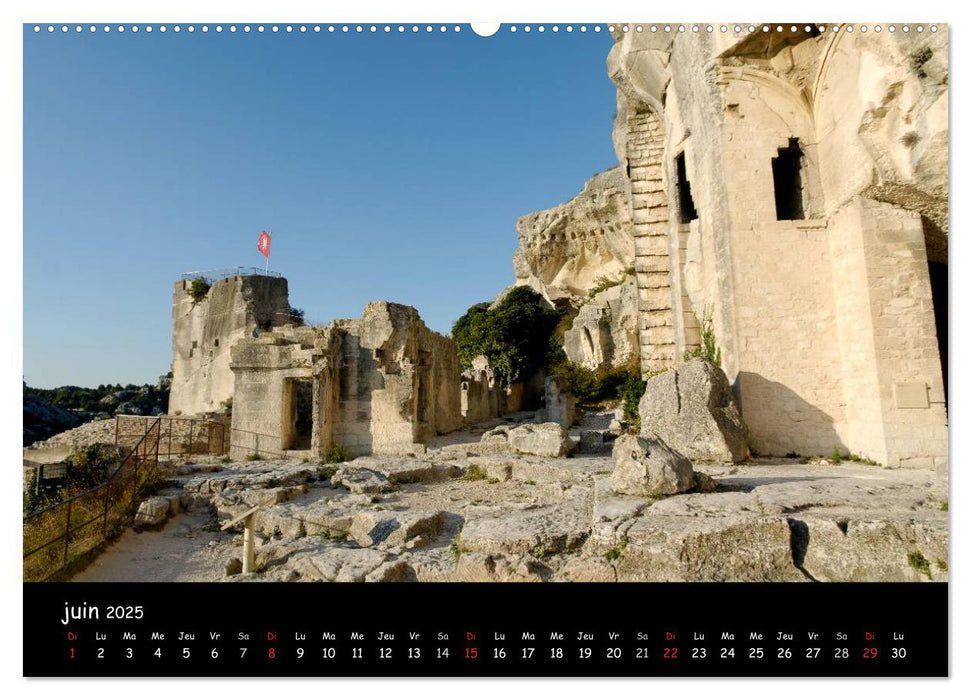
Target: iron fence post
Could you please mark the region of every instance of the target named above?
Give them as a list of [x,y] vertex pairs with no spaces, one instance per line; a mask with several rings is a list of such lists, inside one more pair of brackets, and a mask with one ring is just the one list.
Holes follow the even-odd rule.
[[108,518],[110,494],[110,488],[108,488],[106,483],[103,489],[104,493],[103,526],[103,534],[102,541],[106,541],[108,532]]
[[62,566],[66,566],[68,562],[70,539],[71,511],[72,501],[69,497],[67,504],[67,509],[64,539],[64,554]]

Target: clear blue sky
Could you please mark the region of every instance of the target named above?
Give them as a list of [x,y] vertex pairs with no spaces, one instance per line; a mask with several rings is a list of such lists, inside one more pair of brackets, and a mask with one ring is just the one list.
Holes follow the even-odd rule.
[[474,35],[466,25],[460,34],[223,34],[36,33],[24,27],[24,374],[31,387],[147,382],[168,371],[171,360],[171,285],[184,271],[263,263],[255,244],[261,227],[274,233],[271,267],[289,278],[291,301],[317,323],[359,315],[368,300],[388,300],[414,305],[429,326],[444,333],[471,304],[490,299],[513,280],[516,217],[569,200],[591,175],[617,164],[610,140],[616,93],[604,66],[612,42],[607,32]]

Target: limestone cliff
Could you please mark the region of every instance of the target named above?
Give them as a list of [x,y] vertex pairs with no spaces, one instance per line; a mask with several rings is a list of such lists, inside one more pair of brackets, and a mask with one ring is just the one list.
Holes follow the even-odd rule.
[[[946,382],[942,369],[947,367],[948,41],[946,26],[862,32],[860,27],[759,26],[743,32],[628,32],[618,23],[606,70],[617,87],[617,116],[613,135],[631,209],[638,295],[641,366],[644,373],[673,367],[684,353],[698,347],[700,321],[721,351],[722,366],[743,409],[753,449],[763,454],[852,452],[892,466],[939,465],[947,462]],[[907,399],[913,386],[917,401]]]
[[601,278],[615,279],[623,276],[626,269],[633,265],[634,253],[630,216],[623,174],[617,167],[598,174],[585,183],[582,191],[566,203],[521,217],[517,222],[519,245],[513,257],[517,286],[529,285],[555,304],[569,303],[577,306]]
[[638,357],[638,312],[636,279],[632,276],[627,276],[622,283],[605,289],[581,306],[570,330],[565,332],[563,346],[568,360],[593,370],[623,365]]

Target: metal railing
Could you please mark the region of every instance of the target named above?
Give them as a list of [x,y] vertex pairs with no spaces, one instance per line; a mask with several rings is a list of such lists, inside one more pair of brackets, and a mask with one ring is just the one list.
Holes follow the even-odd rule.
[[280,449],[281,441],[281,436],[240,429],[232,427],[230,435],[230,449],[248,456],[286,458],[289,451]]
[[42,581],[50,578],[107,540],[125,520],[138,499],[140,487],[151,479],[157,469],[161,419],[157,417],[103,484],[73,496],[62,502],[27,516],[23,521],[23,581]]
[[182,281],[203,278],[210,284],[218,280],[234,276],[262,276],[278,278],[282,277],[282,274],[274,271],[267,271],[263,269],[254,267],[244,267],[240,266],[233,268],[226,268],[186,272],[181,275],[180,280]]
[[[171,416],[159,416],[159,457],[225,454],[228,450],[226,423],[212,420]],[[155,417],[121,415],[116,417],[115,436],[115,444],[124,447],[134,444],[146,433]]]

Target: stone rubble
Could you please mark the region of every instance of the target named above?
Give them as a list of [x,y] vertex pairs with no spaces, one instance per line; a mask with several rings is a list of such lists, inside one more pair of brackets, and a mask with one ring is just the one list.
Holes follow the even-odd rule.
[[[477,433],[468,433],[469,442],[430,447],[423,458],[369,457],[338,465],[313,465],[294,460],[259,461],[177,468],[171,478],[182,488],[143,505],[144,532],[126,534],[77,580],[103,580],[113,570],[165,580],[298,581],[784,581],[947,580],[947,475],[935,470],[906,470],[857,465],[812,465],[789,459],[696,467],[657,440],[627,434],[617,438],[613,454],[579,452],[571,456],[547,457],[515,453],[475,454]],[[125,552],[158,536],[187,549],[183,569],[156,571],[150,555],[140,556],[138,567],[112,563],[113,551]],[[240,531],[219,532],[219,524],[258,504],[257,574],[239,574]],[[492,439],[506,441],[519,426],[493,431]],[[353,493],[349,484],[376,484],[377,492]],[[175,523],[148,530],[163,511]],[[189,509],[172,517],[173,497]]]

